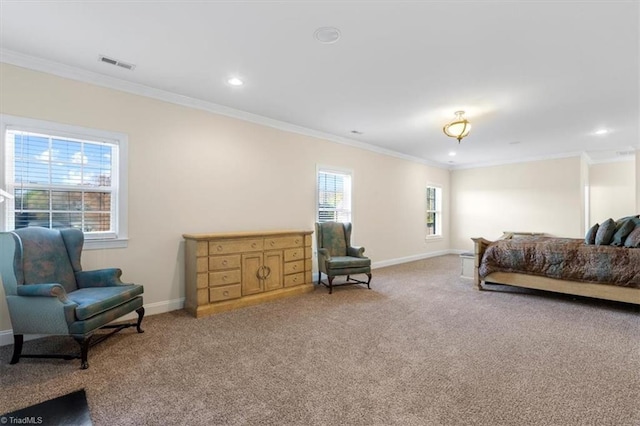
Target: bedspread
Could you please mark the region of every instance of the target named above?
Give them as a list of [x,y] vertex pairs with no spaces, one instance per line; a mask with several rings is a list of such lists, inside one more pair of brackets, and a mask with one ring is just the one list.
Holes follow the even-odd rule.
[[485,251],[478,271],[481,279],[493,272],[508,272],[530,274],[566,280],[588,282],[636,288],[640,288],[640,248],[586,245],[583,239],[543,237],[526,237],[492,242]]

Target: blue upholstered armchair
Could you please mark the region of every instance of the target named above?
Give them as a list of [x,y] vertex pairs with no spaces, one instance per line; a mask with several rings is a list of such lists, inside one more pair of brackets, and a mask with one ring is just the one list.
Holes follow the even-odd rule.
[[[371,262],[369,258],[364,256],[365,247],[355,247],[350,245],[352,223],[326,222],[315,224],[317,247],[319,273],[318,274],[318,284],[322,284],[329,287],[329,294],[331,294],[333,287],[338,285],[365,284],[370,288],[371,274]],[[366,274],[368,278],[367,282],[351,278],[354,274]],[[346,282],[339,284],[333,284],[333,281],[336,276],[346,276]],[[328,285],[321,281],[322,273],[326,273],[328,280]]]
[[[10,364],[16,364],[20,358],[56,358],[69,359],[80,358],[82,370],[88,367],[87,356],[89,347],[124,328],[136,326],[139,333],[143,332],[140,327],[144,314],[141,285],[123,284],[120,280],[121,270],[116,268],[88,271],[83,271],[80,262],[84,236],[80,229],[51,229],[36,227],[31,227],[0,234],[0,270],[14,335],[14,352]],[[80,355],[33,355],[21,354],[24,334],[51,335],[70,335],[80,344]],[[113,321],[135,310],[139,316],[136,323],[108,325]],[[93,340],[95,331],[102,328],[114,329],[109,333],[98,333]]]

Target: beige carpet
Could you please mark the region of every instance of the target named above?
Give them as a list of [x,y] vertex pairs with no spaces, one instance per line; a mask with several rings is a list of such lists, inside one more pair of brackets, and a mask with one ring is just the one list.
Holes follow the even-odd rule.
[[[83,388],[85,388],[94,425],[575,425],[640,425],[640,311],[637,306],[493,286],[497,291],[475,291],[470,280],[459,278],[460,265],[458,256],[445,256],[373,271],[372,290],[356,286],[336,289],[331,296],[320,286],[313,293],[196,320],[182,311],[147,317],[143,324],[146,333],[139,335],[130,329],[90,350],[89,370],[79,370],[79,361],[25,359],[15,366],[8,365],[12,346],[0,347],[0,412],[11,411]],[[25,343],[25,353],[37,350],[76,350],[76,344],[71,339],[49,338]]]

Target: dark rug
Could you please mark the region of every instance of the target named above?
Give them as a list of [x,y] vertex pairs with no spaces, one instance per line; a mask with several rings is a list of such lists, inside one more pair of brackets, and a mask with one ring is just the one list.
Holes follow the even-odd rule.
[[34,424],[44,426],[54,426],[58,425],[71,426],[92,426],[85,390],[81,390],[56,398],[15,411],[0,415],[0,425],[25,424]]

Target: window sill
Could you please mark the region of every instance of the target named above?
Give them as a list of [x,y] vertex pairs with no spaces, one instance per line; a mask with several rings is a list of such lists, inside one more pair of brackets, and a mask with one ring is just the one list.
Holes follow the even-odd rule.
[[432,236],[426,236],[425,239],[426,242],[436,242],[441,241],[444,239],[442,235],[436,235]]
[[121,238],[119,239],[85,239],[83,249],[86,250],[104,249],[127,248],[128,246],[128,238]]

